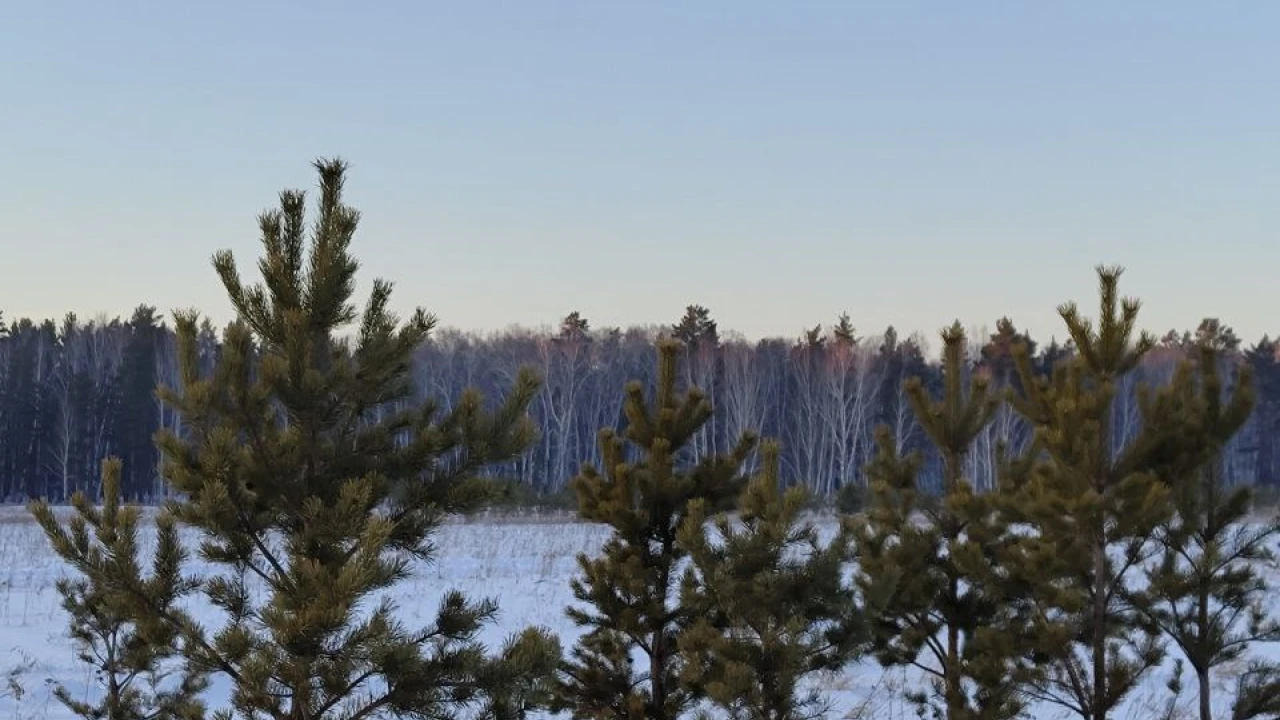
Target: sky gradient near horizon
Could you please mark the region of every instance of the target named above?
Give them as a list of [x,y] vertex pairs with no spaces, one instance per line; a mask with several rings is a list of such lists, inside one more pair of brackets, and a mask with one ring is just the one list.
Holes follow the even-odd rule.
[[848,310],[860,332],[879,333],[887,324],[932,335],[955,317],[973,328],[1007,315],[1039,339],[1064,335],[1054,307],[1071,298],[1096,315],[1094,264],[1124,264],[1123,290],[1144,300],[1143,327],[1192,329],[1202,316],[1219,316],[1249,341],[1280,331],[1275,315],[1280,185],[1280,5],[1182,2],[1084,3],[438,2],[93,3],[25,0],[6,5],[0,17],[0,249],[0,306],[6,319],[128,314],[137,304],[199,308],[222,323],[231,310],[208,262],[215,249],[230,248],[256,280],[256,217],[286,187],[314,188],[311,159],[338,154],[351,162],[347,199],[364,214],[353,248],[363,265],[361,295],[376,274],[394,282],[399,310],[422,304],[451,326],[480,330],[546,325],[577,309],[598,326],[672,322],[689,302],[706,305],[723,328],[759,336],[790,336]]

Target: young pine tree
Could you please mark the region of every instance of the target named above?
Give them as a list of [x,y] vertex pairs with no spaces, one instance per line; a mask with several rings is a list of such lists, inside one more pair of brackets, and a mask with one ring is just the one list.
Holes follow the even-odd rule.
[[942,332],[944,347],[944,388],[941,398],[931,399],[917,377],[907,381],[906,389],[918,421],[941,455],[944,482],[939,503],[924,503],[917,485],[919,460],[916,456],[900,457],[887,428],[878,432],[879,451],[868,468],[872,497],[858,537],[859,583],[866,593],[885,592],[883,585],[891,581],[893,589],[878,625],[877,654],[885,664],[915,665],[933,679],[934,698],[919,694],[915,699],[946,720],[1014,717],[1022,711],[1019,690],[1025,668],[1011,627],[1006,627],[1010,608],[1001,596],[994,552],[1006,534],[993,498],[976,493],[962,471],[973,442],[993,417],[998,401],[983,377],[973,376],[966,391],[964,380],[965,335],[958,322]]
[[[207,674],[182,660],[184,630],[192,624],[177,604],[196,588],[196,583],[182,576],[181,567],[185,556],[173,518],[164,512],[157,517],[157,546],[149,574],[143,572],[139,559],[138,528],[141,513],[136,506],[121,506],[121,462],[113,457],[102,463],[102,507],[95,507],[85,494],[78,492],[71,499],[76,514],[63,526],[45,501],[34,502],[29,509],[57,554],[80,577],[59,580],[56,586],[70,620],[70,634],[78,646],[80,659],[91,667],[101,684],[101,698],[93,703],[77,698],[64,686],[56,686],[55,695],[72,713],[87,720],[199,720],[206,712],[199,696],[207,685]],[[121,581],[145,593],[148,606],[162,609],[168,623],[149,610],[132,591],[121,589]]]
[[1155,344],[1146,332],[1134,337],[1140,303],[1118,295],[1119,268],[1098,268],[1101,312],[1096,329],[1071,302],[1058,308],[1076,349],[1076,356],[1056,366],[1051,379],[1035,375],[1025,345],[1014,349],[1022,392],[1009,397],[1035,429],[1035,461],[1022,466],[1031,469],[1019,482],[1018,499],[1010,504],[1015,516],[1035,531],[1021,536],[1015,571],[1037,608],[1033,616],[1045,671],[1029,692],[1034,698],[1068,708],[1086,720],[1103,720],[1164,656],[1157,634],[1135,609],[1142,597],[1131,582],[1149,556],[1149,542],[1155,529],[1171,515],[1166,471],[1198,453],[1196,436],[1187,430],[1197,418],[1186,412],[1176,412],[1168,393],[1138,392],[1141,426],[1133,438],[1119,438],[1113,423],[1117,387]]
[[682,585],[682,604],[693,611],[694,623],[678,640],[684,658],[682,678],[686,685],[727,711],[732,718],[743,720],[799,720],[824,716],[823,699],[816,690],[804,692],[800,682],[815,672],[838,669],[863,652],[866,626],[852,590],[844,581],[844,570],[850,558],[851,537],[846,526],[824,545],[815,526],[799,521],[807,494],[799,485],[780,494],[778,479],[778,444],[769,441],[763,445],[763,468],[742,493],[737,521],[723,514],[714,523],[718,537],[713,541],[707,534],[709,514],[702,499],[692,502],[678,539],[692,558]]
[[562,657],[559,640],[541,628],[528,628],[508,638],[496,659],[486,664],[479,679],[482,704],[479,710],[473,717],[485,720],[523,720],[535,712],[546,709],[554,702],[555,675]]
[[1196,349],[1196,372],[1183,368],[1175,377],[1174,385],[1200,417],[1197,431],[1205,436],[1205,454],[1190,459],[1186,472],[1172,479],[1175,514],[1155,535],[1162,554],[1148,569],[1149,592],[1143,594],[1145,615],[1181,650],[1198,679],[1200,720],[1213,720],[1210,671],[1241,656],[1251,642],[1280,640],[1280,625],[1267,616],[1264,604],[1270,588],[1254,566],[1274,559],[1269,545],[1280,529],[1274,521],[1255,522],[1249,517],[1252,498],[1250,486],[1225,487],[1220,473],[1223,448],[1248,419],[1255,403],[1249,366],[1241,367],[1236,386],[1226,403],[1218,350],[1203,342]]
[[[589,607],[574,606],[567,611],[572,621],[587,630],[562,668],[556,708],[571,711],[575,718],[622,720],[675,720],[699,698],[680,683],[683,664],[678,645],[681,634],[693,622],[692,609],[679,602],[680,565],[688,555],[677,536],[695,500],[708,513],[729,507],[747,482],[739,470],[756,445],[755,435],[744,436],[730,455],[682,458],[690,441],[711,416],[712,407],[698,388],[690,388],[680,397],[676,385],[679,344],[665,339],[659,343],[657,384],[651,403],[639,382],[629,384],[624,408],[628,423],[624,437],[607,428],[599,435],[603,469],[587,466],[572,481],[582,519],[609,525],[614,531],[599,557],[578,556],[581,575],[571,581],[575,599]],[[642,668],[632,667],[637,654],[642,658]]]
[[[200,556],[218,570],[205,582],[205,596],[225,614],[225,624],[211,632],[191,632],[188,649],[194,660],[229,677],[232,705],[218,716],[288,720],[444,716],[483,698],[483,677],[497,675],[475,634],[497,611],[491,601],[473,602],[456,590],[446,593],[433,623],[412,628],[399,619],[389,591],[411,575],[414,562],[432,556],[431,534],[445,515],[470,509],[484,492],[478,475],[487,464],[512,459],[528,448],[535,433],[525,411],[538,387],[536,377],[522,372],[509,396],[490,412],[475,391],[465,393],[448,412],[414,399],[410,373],[414,351],[427,337],[435,321],[420,309],[403,325],[388,309],[391,286],[375,279],[363,313],[351,306],[357,263],[348,250],[360,216],[343,202],[344,162],[317,161],[320,184],[318,218],[307,228],[304,192],[284,191],[279,209],[261,215],[263,285],[245,287],[229,251],[215,255],[214,264],[237,314],[211,373],[201,373],[197,350],[198,322],[194,312],[176,316],[182,389],[162,389],[161,397],[183,417],[184,437],[163,431],[157,436],[165,474],[177,498],[168,504],[175,517],[201,534]],[[147,611],[172,622],[170,611],[153,603]],[[358,319],[354,334],[338,336]]]

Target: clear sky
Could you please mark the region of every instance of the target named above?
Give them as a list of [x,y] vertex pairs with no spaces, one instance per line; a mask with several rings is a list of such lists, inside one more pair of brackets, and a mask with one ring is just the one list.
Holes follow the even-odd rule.
[[208,262],[213,250],[230,247],[250,272],[258,253],[255,217],[285,187],[314,187],[311,159],[338,154],[352,162],[348,199],[365,214],[354,248],[366,272],[395,281],[400,308],[423,304],[449,325],[478,329],[549,324],[575,308],[597,325],[671,322],[693,301],[708,306],[722,326],[754,335],[787,335],[849,311],[860,331],[879,332],[886,324],[931,333],[958,316],[967,326],[990,325],[1004,313],[1038,337],[1061,333],[1054,306],[1073,297],[1095,313],[1095,263],[1125,264],[1124,291],[1142,297],[1150,329],[1192,328],[1203,315],[1219,316],[1249,339],[1278,331],[1276,277],[1280,262],[1280,4],[1180,2],[566,2],[75,2],[13,0],[0,11],[0,303],[6,317],[123,314],[144,301],[167,312],[192,305],[225,322],[230,310]]

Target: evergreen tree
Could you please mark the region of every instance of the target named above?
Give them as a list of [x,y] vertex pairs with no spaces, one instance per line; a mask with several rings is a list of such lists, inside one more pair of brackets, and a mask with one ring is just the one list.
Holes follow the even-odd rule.
[[1204,455],[1190,458],[1185,475],[1173,478],[1175,514],[1155,535],[1161,549],[1160,561],[1148,569],[1149,591],[1143,594],[1145,614],[1180,648],[1198,678],[1200,720],[1213,720],[1210,675],[1215,667],[1239,658],[1251,642],[1280,639],[1280,625],[1268,617],[1263,603],[1269,589],[1254,564],[1273,560],[1269,543],[1280,530],[1275,520],[1255,522],[1249,518],[1252,495],[1250,486],[1224,487],[1220,471],[1223,447],[1248,419],[1254,405],[1251,372],[1243,366],[1230,399],[1224,403],[1223,377],[1218,360],[1220,350],[1202,341],[1197,348],[1197,372],[1182,368],[1175,380],[1175,388],[1185,393],[1185,402],[1195,406],[1200,419],[1197,431],[1208,436]]
[[709,309],[700,305],[695,304],[687,306],[685,313],[677,324],[673,327],[672,336],[689,347],[716,347],[719,342],[719,335],[717,323],[712,319]]
[[[67,688],[58,684],[53,693],[74,714],[88,720],[196,720],[204,717],[204,707],[198,695],[207,687],[207,675],[194,666],[181,663],[184,633],[193,623],[176,605],[195,589],[197,584],[180,573],[185,557],[173,517],[163,512],[157,518],[157,547],[149,574],[144,574],[139,560],[138,527],[141,514],[136,506],[121,506],[121,462],[114,458],[104,461],[102,475],[102,507],[94,507],[86,495],[77,491],[71,501],[76,513],[64,527],[45,500],[32,503],[29,508],[55,551],[80,577],[61,579],[56,586],[70,620],[70,635],[77,644],[80,659],[91,666],[102,685],[102,697],[95,704],[74,698]],[[121,589],[121,582],[146,594],[145,604],[135,593]],[[160,609],[166,621],[143,605]]]
[[716,540],[707,537],[709,514],[703,499],[693,501],[678,538],[692,558],[682,586],[682,604],[693,611],[694,623],[679,639],[686,685],[728,711],[730,717],[743,720],[794,720],[821,717],[825,708],[817,690],[802,693],[801,680],[816,672],[837,670],[862,652],[866,627],[851,588],[843,580],[845,567],[850,558],[851,538],[847,524],[824,546],[814,525],[798,520],[806,501],[806,491],[797,485],[780,494],[778,478],[778,444],[770,442],[763,444],[763,468],[742,493],[737,519],[722,514],[715,522]]
[[[892,577],[896,581],[879,626],[877,649],[883,663],[916,665],[934,679],[934,712],[945,719],[1014,717],[1020,713],[1019,687],[1025,667],[1019,662],[1019,648],[1005,624],[1010,609],[1001,594],[996,552],[1006,534],[993,497],[977,494],[962,472],[973,442],[990,421],[999,401],[983,376],[973,375],[965,391],[965,334],[958,321],[941,333],[944,345],[943,390],[940,399],[932,399],[917,376],[907,381],[906,389],[917,420],[942,457],[944,482],[939,503],[922,503],[918,483],[919,457],[900,457],[889,429],[882,427],[878,435],[879,451],[867,469],[872,488],[871,503],[858,537],[859,583],[869,593]],[[922,693],[914,698],[923,705],[930,702]]]
[[122,489],[126,497],[139,499],[155,497],[158,493],[155,483],[156,467],[156,448],[153,438],[157,425],[155,388],[157,384],[156,371],[157,367],[156,354],[162,328],[155,307],[143,305],[136,308],[127,326],[127,339],[123,347],[117,382],[119,390],[118,423],[115,434],[115,446],[119,448],[123,463]]
[[1009,506],[1036,532],[1019,537],[1016,572],[1036,604],[1032,618],[1046,672],[1031,689],[1032,697],[1068,708],[1087,720],[1102,720],[1164,655],[1156,633],[1135,609],[1142,595],[1129,586],[1133,575],[1149,557],[1149,541],[1155,529],[1171,515],[1166,471],[1196,454],[1200,438],[1186,429],[1196,418],[1176,408],[1167,392],[1140,391],[1141,430],[1120,448],[1113,431],[1113,403],[1118,383],[1137,367],[1156,340],[1145,332],[1134,337],[1140,302],[1118,296],[1119,268],[1099,267],[1100,313],[1096,328],[1069,302],[1058,308],[1075,348],[1074,355],[1057,366],[1051,378],[1035,375],[1026,347],[1020,344],[1015,352],[1022,393],[1010,393],[1011,401],[1035,428],[1034,461],[1022,465],[1030,470],[1019,481],[1019,498]]
[[573,311],[562,319],[557,337],[560,341],[583,341],[588,338],[590,330],[589,321],[578,311]]
[[1036,343],[1024,333],[1018,331],[1010,318],[1003,317],[997,321],[997,331],[990,335],[985,345],[980,349],[981,361],[983,366],[997,383],[1007,386],[1016,383],[1015,366],[1013,358],[1013,349],[1018,343],[1026,344],[1028,353],[1034,356],[1036,351]]
[[[477,391],[468,391],[445,413],[433,402],[414,405],[410,372],[413,354],[434,326],[434,319],[420,309],[403,325],[388,309],[391,285],[376,279],[362,314],[350,304],[357,264],[348,250],[360,216],[342,201],[345,164],[337,160],[315,163],[321,181],[318,213],[308,237],[303,191],[282,192],[279,209],[259,217],[265,254],[259,264],[265,284],[246,288],[230,252],[217,253],[213,262],[237,313],[210,373],[201,372],[198,317],[186,311],[176,318],[182,389],[163,388],[162,399],[182,415],[184,438],[163,430],[158,436],[165,476],[179,496],[167,505],[177,518],[201,534],[200,556],[217,570],[205,583],[205,596],[227,619],[216,631],[187,633],[191,659],[230,677],[232,705],[217,716],[299,720],[445,716],[483,697],[482,680],[494,669],[475,635],[498,609],[492,601],[473,602],[457,591],[446,593],[434,621],[424,628],[409,628],[397,618],[395,605],[385,592],[410,575],[414,561],[432,557],[431,533],[447,514],[470,510],[486,491],[478,476],[487,465],[516,457],[530,447],[535,431],[525,412],[539,385],[532,373],[522,371],[510,395],[490,411]],[[359,319],[355,335],[338,337],[339,331]],[[147,610],[173,622],[165,608],[151,604]]]
[[[822,325],[819,324],[802,331],[800,340],[797,344],[797,349],[801,350],[820,351],[826,348],[828,339],[823,333]],[[815,352],[814,357],[818,356]]]
[[842,312],[839,317],[837,323],[832,330],[832,335],[836,344],[844,346],[852,346],[858,344],[861,339],[857,335],[850,316],[847,312]]
[[[624,409],[628,423],[624,436],[607,427],[600,434],[602,469],[587,465],[571,482],[582,519],[609,525],[614,531],[599,557],[578,556],[581,575],[571,581],[575,599],[589,607],[573,606],[566,611],[575,624],[588,629],[562,668],[556,708],[572,711],[573,717],[618,720],[675,720],[698,698],[679,683],[683,665],[678,646],[679,637],[692,622],[691,609],[679,602],[680,565],[688,553],[676,538],[696,499],[704,512],[717,512],[731,505],[746,482],[739,470],[756,445],[755,435],[742,436],[731,454],[681,460],[682,451],[712,415],[712,408],[699,388],[688,388],[681,397],[676,388],[680,343],[664,339],[658,346],[658,377],[651,402],[638,382],[628,384]],[[639,673],[633,666],[636,652],[644,658]]]

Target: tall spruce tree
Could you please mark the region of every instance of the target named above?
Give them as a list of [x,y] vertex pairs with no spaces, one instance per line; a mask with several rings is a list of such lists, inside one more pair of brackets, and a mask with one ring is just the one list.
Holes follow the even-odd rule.
[[1240,657],[1251,642],[1280,640],[1280,624],[1268,616],[1264,603],[1270,589],[1255,565],[1275,559],[1269,545],[1280,530],[1274,518],[1258,520],[1249,517],[1253,493],[1248,485],[1225,487],[1221,473],[1223,448],[1248,419],[1254,405],[1252,376],[1248,365],[1241,367],[1230,399],[1225,399],[1223,371],[1219,362],[1220,349],[1201,341],[1195,349],[1196,371],[1181,367],[1173,382],[1187,404],[1194,407],[1199,420],[1196,430],[1205,436],[1204,454],[1189,458],[1185,472],[1171,478],[1176,513],[1155,535],[1162,552],[1158,563],[1152,563],[1147,571],[1149,591],[1142,594],[1144,612],[1181,650],[1198,679],[1200,720],[1213,720],[1211,670]]
[[1008,503],[1016,518],[1035,531],[1018,536],[1018,561],[1009,561],[1036,608],[1029,618],[1038,636],[1038,657],[1046,670],[1029,691],[1034,698],[1066,707],[1087,720],[1104,720],[1147,672],[1159,663],[1164,654],[1156,632],[1135,609],[1142,596],[1130,583],[1150,555],[1149,542],[1155,529],[1170,516],[1169,491],[1162,478],[1195,454],[1202,439],[1188,429],[1197,419],[1174,402],[1165,388],[1155,394],[1144,386],[1139,388],[1140,430],[1122,443],[1112,423],[1118,382],[1135,369],[1156,341],[1148,333],[1135,334],[1140,302],[1118,295],[1119,267],[1099,267],[1100,313],[1096,327],[1081,315],[1073,302],[1058,308],[1076,350],[1074,357],[1058,364],[1050,379],[1035,374],[1025,344],[1014,348],[1021,392],[1009,394],[1016,408],[1035,427],[1034,458],[1024,464],[1016,502]]
[[[318,216],[308,229],[303,191],[282,192],[279,209],[261,215],[263,285],[245,287],[230,252],[217,253],[213,262],[237,313],[210,374],[200,370],[198,317],[189,311],[176,316],[182,388],[163,388],[161,398],[181,414],[186,433],[159,432],[164,475],[178,496],[167,505],[174,516],[201,534],[200,556],[216,569],[203,586],[208,601],[225,613],[226,623],[215,630],[186,633],[191,659],[230,678],[232,704],[217,716],[301,720],[445,716],[484,695],[483,678],[498,675],[475,634],[497,611],[493,601],[473,602],[456,590],[446,593],[434,621],[422,629],[404,625],[386,591],[410,575],[414,561],[432,557],[431,534],[445,515],[470,509],[483,494],[485,484],[476,477],[487,465],[516,457],[530,447],[535,431],[525,412],[540,383],[530,372],[521,372],[510,395],[490,411],[477,391],[467,391],[448,412],[414,399],[410,373],[413,354],[433,327],[434,319],[420,309],[403,325],[388,309],[391,285],[376,279],[362,314],[350,304],[357,264],[348,250],[360,216],[343,202],[344,162],[316,161],[320,182]],[[175,617],[154,601],[145,610],[172,623]],[[338,333],[358,319],[355,334],[341,338]],[[511,657],[536,658],[539,647]]]
[[974,441],[990,421],[999,402],[983,376],[973,375],[964,387],[966,336],[958,322],[943,331],[943,390],[940,398],[931,398],[918,377],[909,378],[905,386],[917,420],[941,456],[944,482],[939,502],[923,502],[918,485],[919,457],[900,457],[887,427],[878,432],[878,452],[867,470],[871,486],[871,501],[858,537],[859,583],[866,593],[884,592],[879,586],[893,579],[894,585],[877,632],[877,654],[885,664],[914,665],[933,679],[933,698],[921,693],[913,698],[947,720],[1016,717],[1022,710],[1019,690],[1026,668],[1012,629],[1009,600],[1003,596],[996,554],[1006,534],[994,497],[977,493],[964,475],[964,465]]
[[[63,685],[55,687],[54,694],[72,713],[87,720],[199,720],[206,712],[199,695],[207,686],[207,674],[199,666],[183,662],[184,638],[193,622],[178,606],[198,585],[181,574],[185,556],[173,518],[163,511],[156,520],[157,545],[149,573],[142,572],[138,536],[141,513],[137,506],[122,506],[121,460],[111,457],[102,463],[102,507],[96,507],[84,493],[77,491],[70,500],[76,513],[64,526],[48,503],[42,500],[32,503],[29,509],[56,553],[79,577],[58,580],[57,589],[70,621],[70,635],[78,646],[80,659],[93,669],[102,693],[95,703],[77,698]],[[146,601],[130,590],[135,587],[146,595]],[[148,609],[159,608],[162,614]]]
[[824,716],[823,697],[814,689],[805,690],[800,683],[813,673],[840,669],[865,649],[866,625],[852,588],[845,585],[845,568],[850,559],[851,539],[847,522],[831,540],[823,544],[815,525],[800,520],[808,494],[798,485],[781,494],[778,480],[779,448],[776,442],[765,442],[761,470],[742,493],[737,518],[722,514],[714,521],[715,538],[706,531],[710,516],[704,500],[694,500],[677,539],[692,558],[682,585],[682,604],[693,611],[694,624],[678,639],[683,658],[683,683],[741,720],[799,720]]
[[[610,427],[600,431],[601,469],[588,465],[571,481],[582,519],[609,525],[614,531],[598,557],[578,556],[581,575],[572,580],[573,595],[580,604],[566,610],[573,622],[587,630],[562,668],[556,707],[580,718],[623,720],[675,720],[699,698],[680,683],[683,662],[677,642],[692,620],[692,609],[679,602],[680,567],[688,552],[678,541],[678,533],[696,499],[707,513],[730,507],[747,481],[740,468],[758,443],[753,433],[743,436],[730,454],[691,458],[685,447],[710,418],[713,410],[700,389],[691,386],[681,395],[677,389],[679,342],[659,341],[657,382],[650,400],[639,382],[628,384],[624,409],[628,423],[623,436]],[[641,669],[633,667],[636,654],[643,658]]]

